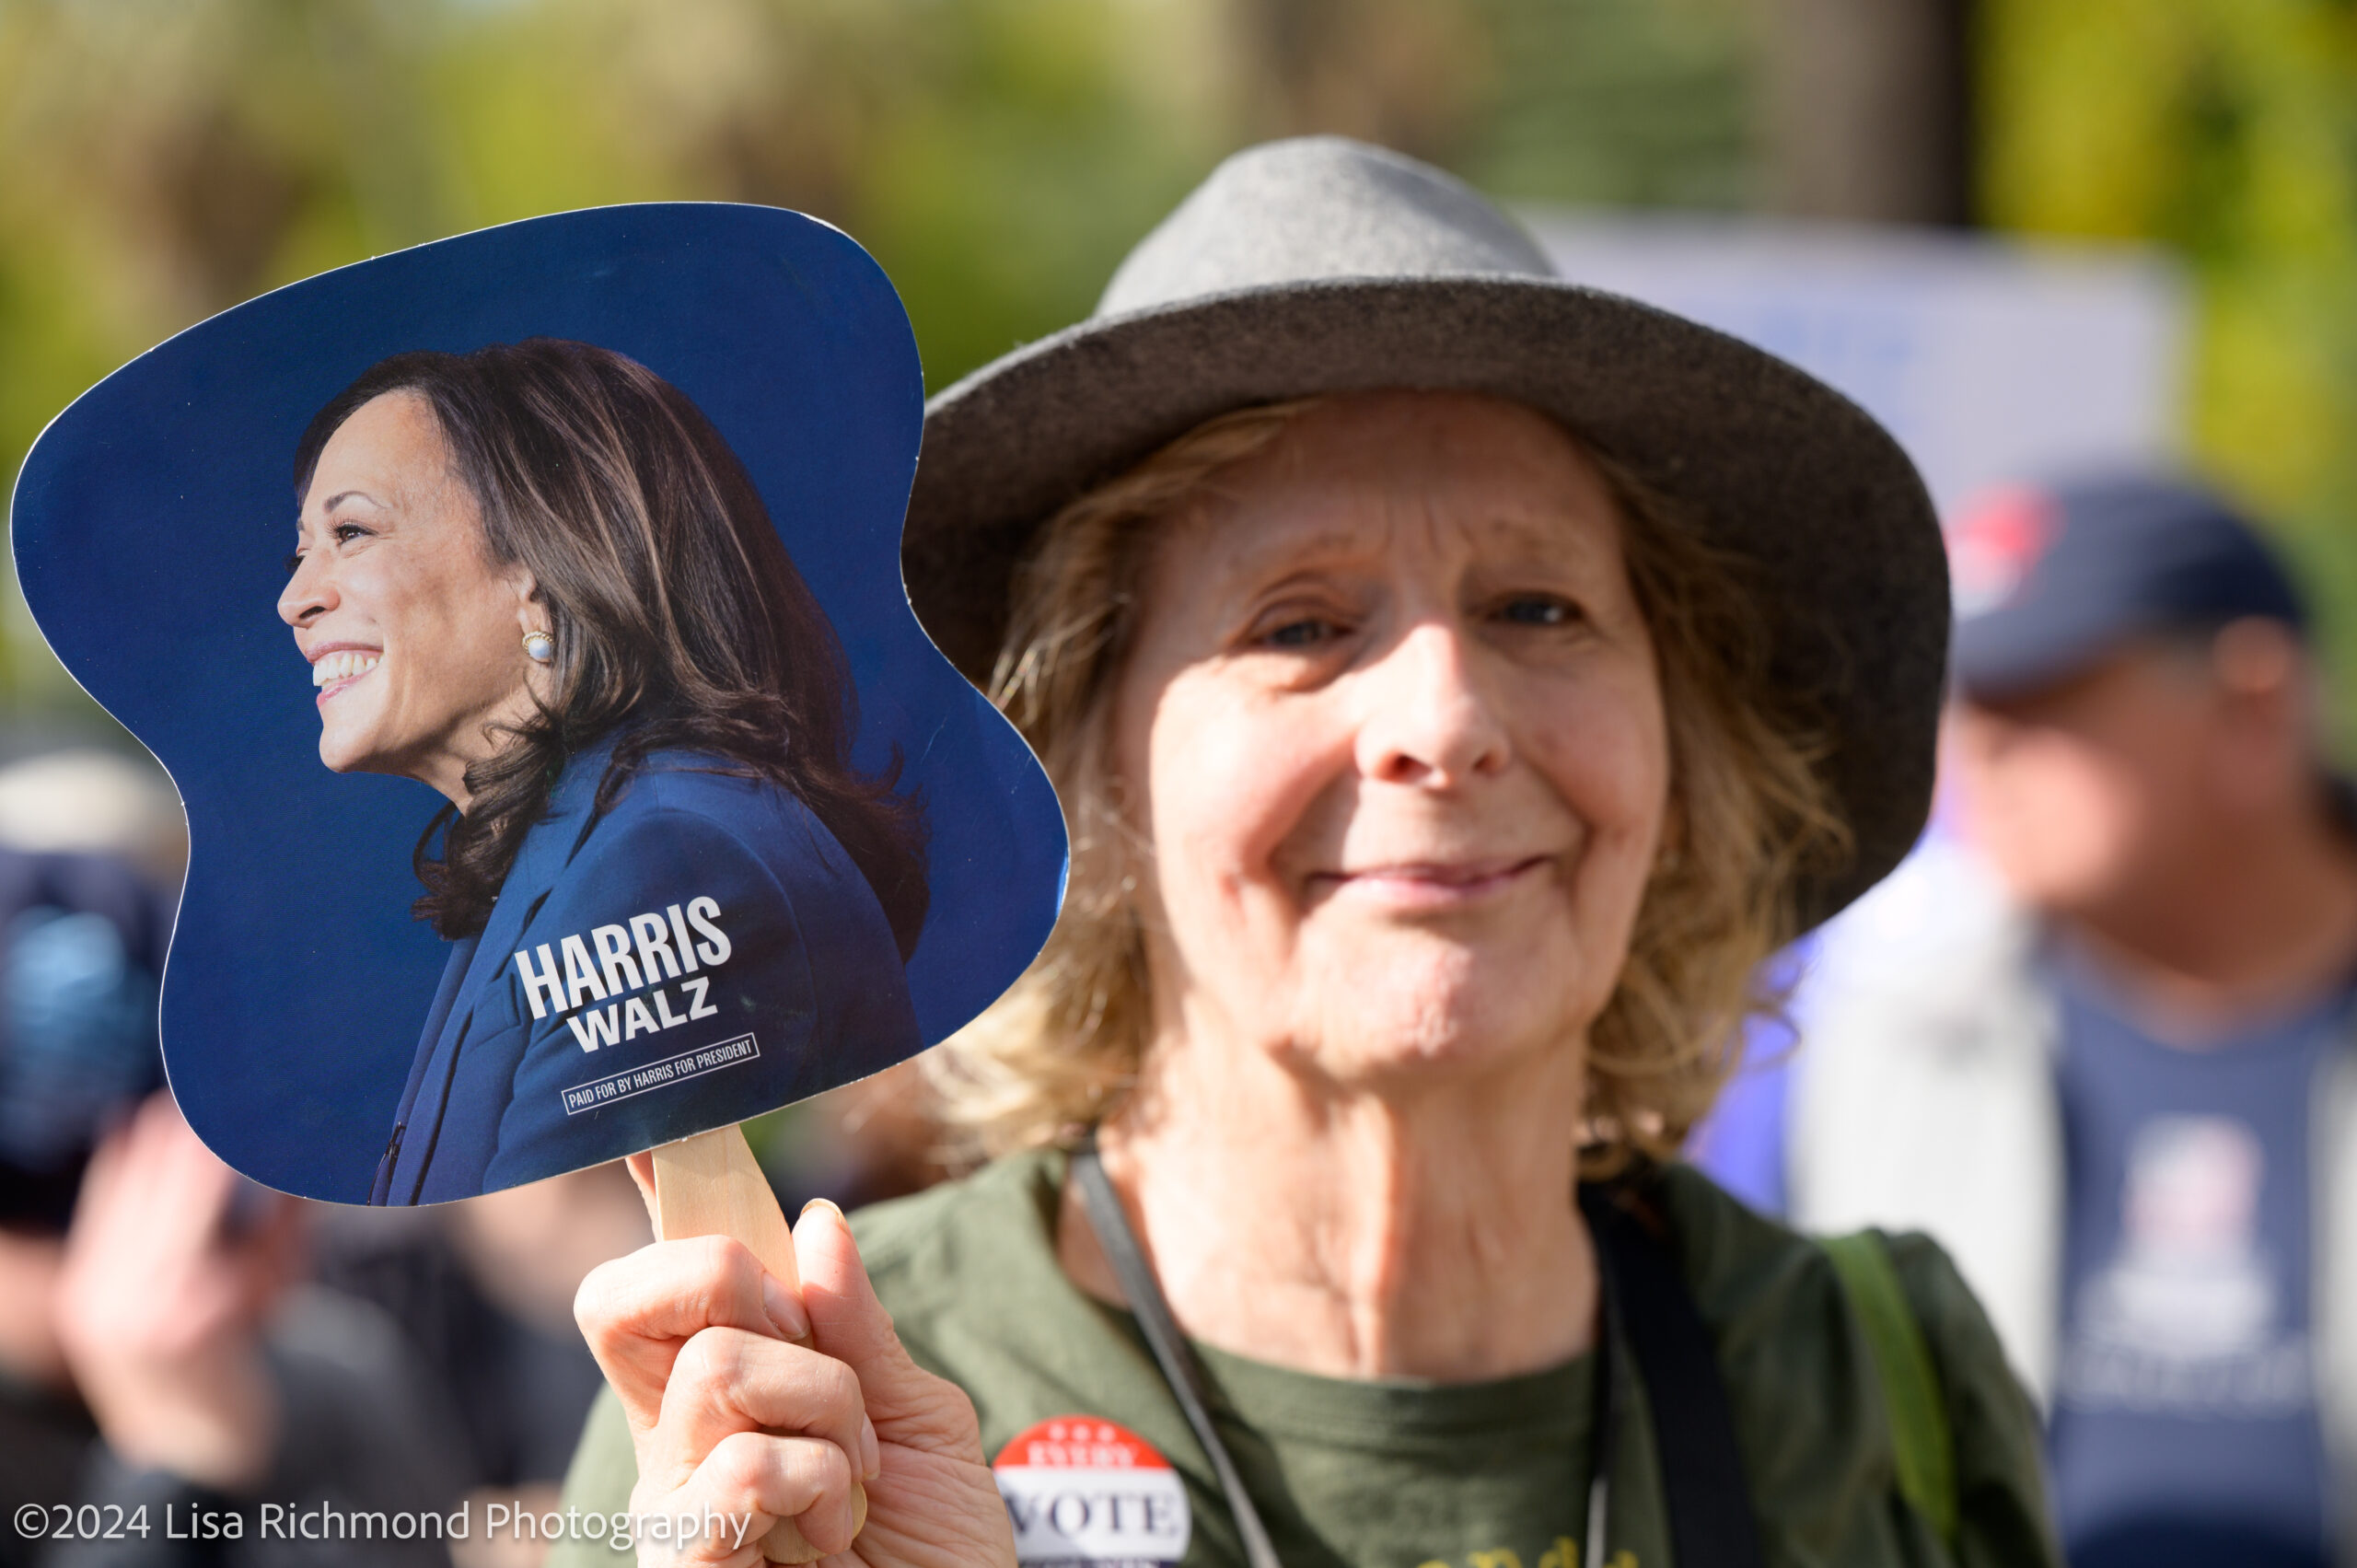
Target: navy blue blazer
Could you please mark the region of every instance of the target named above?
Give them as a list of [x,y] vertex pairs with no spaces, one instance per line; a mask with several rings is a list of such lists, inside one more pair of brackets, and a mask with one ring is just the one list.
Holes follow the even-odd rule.
[[606,815],[592,819],[593,799],[611,752],[610,741],[574,757],[552,790],[550,815],[526,835],[482,935],[456,943],[429,1014],[370,1202],[404,1205],[467,1197],[604,1161],[764,1111],[889,1066],[923,1047],[894,935],[868,883],[830,833],[795,796],[773,784],[709,771],[726,764],[691,752],[654,753]]

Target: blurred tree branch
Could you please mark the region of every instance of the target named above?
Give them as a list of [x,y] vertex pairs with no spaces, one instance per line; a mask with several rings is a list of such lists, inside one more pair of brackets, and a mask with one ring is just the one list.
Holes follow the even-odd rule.
[[1960,226],[1970,218],[1967,0],[1759,0],[1767,204],[1795,216]]

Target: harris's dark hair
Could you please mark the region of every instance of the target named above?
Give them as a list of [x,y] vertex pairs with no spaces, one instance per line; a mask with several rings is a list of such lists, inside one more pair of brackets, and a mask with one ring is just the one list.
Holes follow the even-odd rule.
[[481,511],[488,556],[531,572],[555,642],[552,700],[466,774],[470,809],[444,808],[420,839],[414,864],[426,890],[414,910],[447,938],[480,933],[527,831],[546,815],[552,787],[570,755],[618,733],[595,809],[608,810],[651,751],[691,749],[792,790],[829,829],[874,889],[904,958],[913,951],[929,900],[919,802],[897,792],[900,758],[879,775],[862,775],[850,761],[857,697],[834,629],[789,557],[745,468],[693,401],[628,356],[586,343],[542,338],[458,354],[416,351],[378,362],[320,410],[304,434],[294,466],[298,506],[330,436],[362,405],[389,392],[412,391],[425,400]]

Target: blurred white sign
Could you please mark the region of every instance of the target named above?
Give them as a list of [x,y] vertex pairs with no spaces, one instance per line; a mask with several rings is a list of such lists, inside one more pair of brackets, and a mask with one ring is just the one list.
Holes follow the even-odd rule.
[[1749,341],[1803,367],[1859,402],[1889,428],[1915,459],[1944,517],[1984,485],[2062,470],[2120,460],[2170,460],[2178,454],[2187,297],[2183,278],[2162,254],[2143,249],[2017,244],[1983,237],[1727,217],[1644,216],[1526,210],[1522,215],[1567,279],[1643,299]]

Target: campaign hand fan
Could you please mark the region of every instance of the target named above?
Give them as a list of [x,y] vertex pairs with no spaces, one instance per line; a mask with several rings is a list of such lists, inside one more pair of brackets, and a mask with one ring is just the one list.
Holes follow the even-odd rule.
[[911,614],[899,573],[900,531],[923,428],[923,382],[905,314],[881,269],[844,234],[789,211],[663,203],[559,215],[475,233],[325,273],[239,306],[166,342],[87,391],[49,427],[21,470],[10,517],[18,575],[41,628],[65,666],[169,770],[188,809],[192,854],[162,996],[166,1069],[189,1123],[227,1163],[269,1186],[319,1200],[405,1204],[461,1198],[656,1147],[661,1234],[735,1233],[792,1284],[791,1240],[735,1123],[900,1062],[970,1020],[1023,970],[1055,919],[1067,849],[1054,795],[1022,739],[934,647]]

